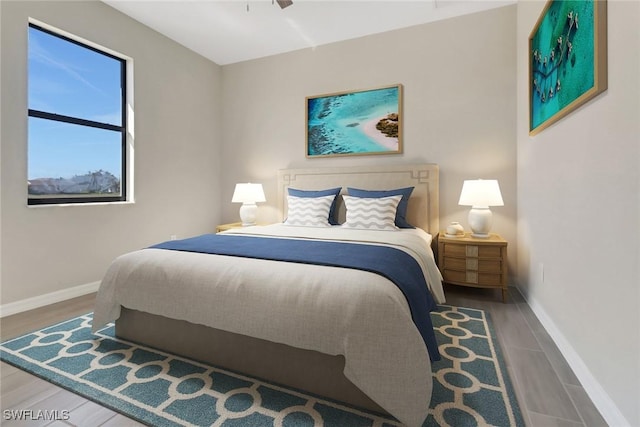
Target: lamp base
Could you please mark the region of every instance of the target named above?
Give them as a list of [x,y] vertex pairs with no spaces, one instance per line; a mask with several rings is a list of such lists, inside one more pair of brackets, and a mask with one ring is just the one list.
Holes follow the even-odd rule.
[[475,238],[488,238],[491,236],[487,233],[483,234],[475,233],[471,233],[471,236]]
[[254,203],[243,203],[240,208],[239,213],[242,222],[242,226],[251,226],[256,224],[257,212],[257,205]]
[[468,217],[468,221],[471,228],[473,237],[482,238],[489,238],[489,231],[491,230],[492,222],[492,213],[488,207],[472,207],[469,213]]

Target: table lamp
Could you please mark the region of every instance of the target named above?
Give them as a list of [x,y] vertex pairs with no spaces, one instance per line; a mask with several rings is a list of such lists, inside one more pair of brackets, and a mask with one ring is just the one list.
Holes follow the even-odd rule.
[[492,225],[492,213],[489,208],[491,206],[504,206],[498,182],[497,180],[479,180],[465,180],[462,189],[459,201],[459,205],[472,206],[468,216],[468,221],[471,228],[473,237],[487,238]]
[[262,184],[248,183],[237,183],[234,192],[232,199],[232,203],[242,203],[239,212],[243,227],[244,226],[255,225],[257,214],[257,202],[266,202]]

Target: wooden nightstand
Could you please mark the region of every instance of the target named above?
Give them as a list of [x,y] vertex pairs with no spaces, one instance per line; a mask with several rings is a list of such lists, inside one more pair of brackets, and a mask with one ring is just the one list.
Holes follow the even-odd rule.
[[445,232],[440,232],[438,238],[438,263],[445,282],[450,284],[475,287],[490,288],[500,288],[502,292],[502,300],[506,302],[507,286],[507,241],[498,235],[491,233],[488,238],[474,238],[468,232],[462,237],[446,237]]
[[237,222],[235,223],[222,224],[217,226],[216,227],[216,233],[229,230],[235,228],[239,228],[243,227],[241,222]]

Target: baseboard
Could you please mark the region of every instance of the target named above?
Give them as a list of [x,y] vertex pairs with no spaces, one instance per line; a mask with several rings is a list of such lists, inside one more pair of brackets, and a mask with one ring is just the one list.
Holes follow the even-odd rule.
[[526,301],[553,340],[580,382],[584,389],[609,426],[631,426],[617,406],[590,371],[582,359],[539,303],[534,299],[530,299]]
[[23,312],[41,307],[81,296],[92,293],[97,291],[101,282],[99,281],[94,282],[62,290],[42,295],[2,305],[0,305],[0,318]]

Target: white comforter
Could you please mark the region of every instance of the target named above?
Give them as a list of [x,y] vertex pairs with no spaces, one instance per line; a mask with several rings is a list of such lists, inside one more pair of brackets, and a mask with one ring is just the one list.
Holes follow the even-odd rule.
[[[157,249],[144,249],[120,256],[110,266],[99,289],[94,313],[93,330],[119,318],[121,306],[132,309],[190,322],[332,355],[344,355],[346,361],[344,374],[356,385],[384,409],[408,426],[421,426],[427,415],[432,389],[430,361],[423,339],[414,324],[404,295],[393,283],[378,274],[350,269]],[[414,256],[422,267],[434,298],[439,303],[445,302],[440,275],[430,250],[431,236],[420,229],[388,232],[352,230],[339,227],[323,228],[295,227],[279,224],[265,227],[249,227],[226,232],[278,237],[312,238],[384,244],[402,249]]]

